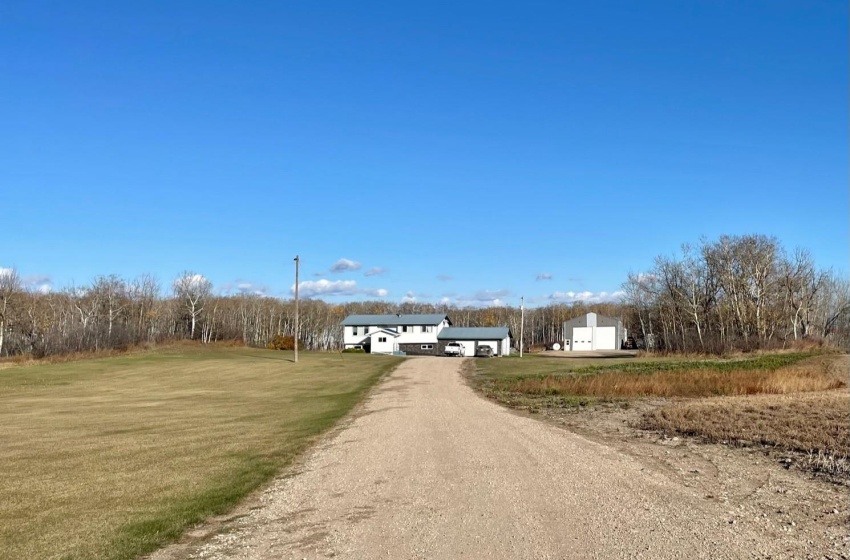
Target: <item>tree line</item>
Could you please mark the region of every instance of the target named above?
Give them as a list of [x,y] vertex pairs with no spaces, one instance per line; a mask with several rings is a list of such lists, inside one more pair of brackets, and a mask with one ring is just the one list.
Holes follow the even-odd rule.
[[801,248],[788,253],[776,238],[762,235],[722,236],[716,241],[702,240],[698,246],[683,245],[679,255],[657,256],[650,271],[629,274],[623,286],[627,322],[635,332],[658,347],[677,352],[697,352],[722,353],[737,350],[784,347],[804,339],[826,341],[843,348],[850,344],[850,282],[833,271],[818,268],[809,252]]
[[[715,353],[782,346],[801,339],[825,340],[846,348],[850,339],[850,289],[847,279],[817,268],[806,250],[787,254],[775,238],[757,236],[723,237],[713,242],[704,241],[696,248],[684,246],[681,255],[656,258],[652,270],[627,275],[622,301],[596,304],[553,304],[524,310],[510,306],[472,308],[438,304],[373,301],[335,304],[317,300],[301,300],[299,339],[302,349],[328,351],[342,348],[342,319],[349,314],[446,313],[456,326],[508,326],[516,340],[522,329],[525,349],[537,349],[563,342],[563,322],[591,311],[607,316],[622,317],[629,332],[660,350]],[[199,273],[184,271],[164,289],[159,280],[149,274],[130,280],[114,275],[96,277],[89,285],[45,293],[26,289],[15,269],[0,269],[0,357],[31,355],[37,357],[113,349],[188,339],[203,342],[234,341],[251,346],[265,346],[276,336],[295,336],[295,302],[256,294],[215,295],[212,283]]]
[[[216,295],[211,282],[200,274],[185,271],[171,283],[169,292],[164,296],[161,283],[154,276],[146,275],[130,280],[114,275],[98,277],[88,285],[47,293],[25,289],[16,270],[2,269],[0,276],[0,357],[27,355],[38,357],[81,352],[128,348],[134,346],[183,340],[196,340],[201,342],[236,341],[249,346],[265,347],[277,335],[291,337],[295,335],[295,301],[254,294]],[[341,321],[349,314],[385,314],[446,313],[456,326],[508,326],[515,337],[519,336],[522,311],[513,307],[459,308],[451,305],[378,301],[352,302],[337,304],[308,299],[299,301],[300,347],[310,350],[329,351],[343,348]],[[554,305],[524,310],[524,347],[540,347],[562,340],[562,325],[565,320],[590,311],[612,315],[621,315],[622,305],[612,303],[595,305]]]

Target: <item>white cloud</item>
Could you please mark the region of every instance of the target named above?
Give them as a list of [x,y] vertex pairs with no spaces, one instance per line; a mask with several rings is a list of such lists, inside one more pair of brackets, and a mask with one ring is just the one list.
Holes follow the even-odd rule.
[[[22,279],[22,284],[26,289],[45,294],[52,292],[53,288],[52,278],[48,275],[41,274],[39,275],[34,275],[28,276]],[[0,270],[0,276],[4,275],[3,274],[2,270]]]
[[45,275],[41,275],[24,278],[21,278],[16,269],[12,268],[0,267],[0,281],[16,290],[23,288],[30,290],[42,291],[42,285],[47,285],[47,291],[41,293],[46,293],[50,291],[50,277]]
[[382,288],[378,289],[367,289],[362,291],[362,293],[375,297],[384,298],[389,294],[388,290]]
[[[359,288],[355,280],[346,280],[330,281],[326,279],[321,279],[314,281],[304,281],[299,284],[299,295],[308,298],[322,296],[344,296],[365,295],[382,298],[389,294],[388,290],[381,288],[376,289],[366,288]],[[294,283],[290,289],[290,293],[294,294],[295,288]]]
[[[357,291],[356,281],[352,280],[348,280],[330,281],[326,279],[322,279],[315,281],[304,281],[299,284],[299,294],[305,297],[312,297],[320,295],[338,296],[341,295],[355,295]],[[294,284],[290,290],[294,294]]]
[[471,299],[482,302],[488,302],[497,301],[511,294],[509,290],[479,290],[473,295]]
[[614,302],[619,300],[624,294],[623,290],[609,293],[604,291],[600,292],[581,291],[583,292],[565,291],[567,292],[554,292],[547,298],[553,301],[571,303],[575,302],[592,303]]
[[503,306],[507,304],[505,298],[512,293],[508,290],[481,290],[471,295],[464,295],[446,294],[440,299],[440,303],[462,307],[484,307]]
[[643,286],[647,286],[652,284],[658,280],[658,278],[655,274],[649,273],[639,273],[636,278],[638,283]]
[[402,304],[403,303],[414,303],[418,300],[417,299],[415,295],[412,291],[408,291],[401,299]]
[[349,259],[341,258],[330,268],[330,271],[334,273],[339,273],[349,271],[354,271],[358,270],[362,267],[361,263]]
[[223,284],[220,289],[220,293],[227,295],[228,294],[238,293],[248,295],[248,294],[264,296],[268,294],[268,286],[261,284],[257,284],[246,281],[236,280],[238,281]]
[[552,274],[546,273],[538,273],[536,277],[536,281],[547,280],[551,280],[554,278]]
[[204,276],[200,274],[194,274],[181,277],[174,280],[173,284],[174,290],[185,289],[183,290],[194,289],[209,289],[213,284]]
[[387,272],[388,271],[384,268],[380,267],[374,267],[364,272],[364,276],[368,277],[377,275],[381,275]]

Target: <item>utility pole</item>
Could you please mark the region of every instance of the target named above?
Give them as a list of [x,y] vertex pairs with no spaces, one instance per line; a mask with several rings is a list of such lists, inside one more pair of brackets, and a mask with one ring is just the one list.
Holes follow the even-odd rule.
[[295,265],[295,317],[294,340],[294,362],[298,363],[298,346],[300,325],[299,308],[299,269],[300,259],[297,254],[294,259]]
[[524,357],[523,356],[523,344],[524,322],[524,295],[521,299],[521,315],[520,338],[520,343],[519,347],[520,351],[520,358]]

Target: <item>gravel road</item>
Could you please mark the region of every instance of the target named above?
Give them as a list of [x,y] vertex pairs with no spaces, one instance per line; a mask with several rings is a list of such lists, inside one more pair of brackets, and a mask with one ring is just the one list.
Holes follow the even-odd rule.
[[[458,373],[462,360],[445,358],[408,359],[372,393],[360,411],[314,448],[291,475],[278,480],[242,515],[230,520],[227,530],[207,540],[187,555],[196,558],[270,559],[275,558],[413,559],[500,558],[508,559],[663,558],[788,558],[788,543],[772,539],[755,527],[733,522],[727,507],[618,451],[559,428],[511,412],[475,394]],[[165,552],[156,558],[172,558]]]

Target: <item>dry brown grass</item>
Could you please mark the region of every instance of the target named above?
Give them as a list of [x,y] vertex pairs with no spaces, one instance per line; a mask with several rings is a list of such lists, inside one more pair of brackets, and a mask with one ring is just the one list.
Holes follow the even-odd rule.
[[601,398],[629,398],[655,396],[666,397],[701,397],[727,395],[781,394],[830,390],[846,386],[846,382],[834,376],[818,363],[804,363],[776,370],[760,369],[739,369],[717,370],[704,368],[687,370],[661,371],[639,374],[615,371],[586,376],[549,376],[534,378],[522,378],[507,383],[505,387],[508,391],[525,394],[586,396]]
[[543,408],[586,408],[605,400],[617,401],[626,406],[630,400],[648,397],[677,400],[674,404],[654,409],[642,416],[638,428],[698,437],[710,442],[725,442],[737,445],[764,445],[794,456],[793,462],[804,470],[826,472],[840,479],[850,475],[850,394],[847,390],[850,356],[826,353],[811,355],[785,352],[727,360],[674,360],[603,362],[569,369],[554,363],[561,360],[515,360],[493,365],[488,361],[474,363],[473,378],[477,387],[487,395],[510,406],[534,411]]
[[746,445],[759,444],[808,454],[812,467],[839,475],[847,466],[847,461],[850,456],[850,393],[844,390],[790,395],[767,395],[744,397],[726,397],[677,403],[645,414],[640,428],[696,436],[708,441]]

